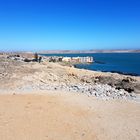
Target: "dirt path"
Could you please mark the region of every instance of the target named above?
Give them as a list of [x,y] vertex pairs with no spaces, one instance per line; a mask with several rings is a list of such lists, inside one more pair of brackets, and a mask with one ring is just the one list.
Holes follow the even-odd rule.
[[104,140],[140,140],[140,104],[138,103],[122,101],[107,101],[99,100],[82,95],[71,94],[63,93],[51,94],[53,93],[45,93],[45,95],[30,94],[22,95],[0,95],[0,140]]

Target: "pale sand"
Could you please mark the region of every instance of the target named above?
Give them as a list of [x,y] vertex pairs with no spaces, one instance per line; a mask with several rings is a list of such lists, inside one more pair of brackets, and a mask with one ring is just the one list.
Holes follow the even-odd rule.
[[0,140],[140,140],[140,104],[135,102],[131,102],[122,100],[121,101],[117,100],[104,101],[83,95],[75,94],[69,94],[56,91],[57,94],[50,92],[45,92],[45,94],[36,94],[35,95],[33,91],[32,94],[12,95],[0,95]]

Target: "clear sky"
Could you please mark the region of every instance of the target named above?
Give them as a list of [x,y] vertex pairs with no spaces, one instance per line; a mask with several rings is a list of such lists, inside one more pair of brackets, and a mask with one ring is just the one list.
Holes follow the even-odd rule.
[[35,50],[49,50],[70,49],[74,50],[97,49],[140,49],[140,0],[0,0],[0,50]]

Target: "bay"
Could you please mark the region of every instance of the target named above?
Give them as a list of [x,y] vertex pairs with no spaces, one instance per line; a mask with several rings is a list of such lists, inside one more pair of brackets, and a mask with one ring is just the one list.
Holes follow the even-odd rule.
[[114,72],[121,73],[125,74],[132,75],[140,76],[140,53],[90,53],[86,54],[86,53],[78,54],[45,54],[45,56],[60,56],[67,57],[81,57],[92,56],[94,59],[94,63],[90,64],[77,64],[76,67],[81,69],[85,69],[97,71]]

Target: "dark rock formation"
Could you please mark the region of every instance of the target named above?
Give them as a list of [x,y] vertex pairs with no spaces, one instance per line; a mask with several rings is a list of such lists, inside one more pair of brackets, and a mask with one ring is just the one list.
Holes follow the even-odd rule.
[[122,89],[123,89],[128,92],[130,93],[134,91],[134,92],[139,93],[140,93],[140,83],[136,83],[138,82],[136,81],[132,78],[131,77],[127,77],[122,79],[115,79],[114,77],[108,76],[97,76],[99,77],[95,77],[95,82],[103,84],[107,84],[113,87],[114,87],[119,90]]

